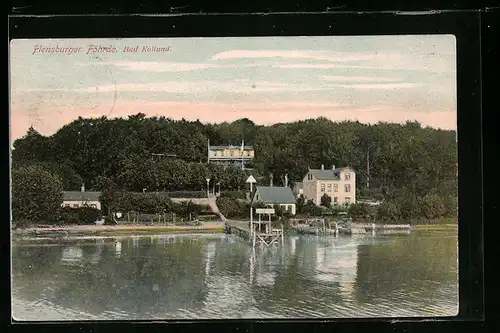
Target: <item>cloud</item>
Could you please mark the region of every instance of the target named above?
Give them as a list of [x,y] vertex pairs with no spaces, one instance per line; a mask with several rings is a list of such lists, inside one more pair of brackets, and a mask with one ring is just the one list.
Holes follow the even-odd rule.
[[223,65],[215,63],[194,63],[172,62],[162,62],[140,61],[120,61],[118,62],[112,62],[92,63],[89,64],[93,65],[111,65],[127,71],[161,72],[178,72],[191,71],[215,68],[220,68],[224,67],[226,68],[234,66]]
[[331,88],[324,85],[314,87],[306,84],[293,83],[289,84],[278,82],[257,81],[243,80],[236,80],[234,81],[171,81],[156,83],[140,83],[118,84],[103,85],[91,87],[69,90],[74,92],[89,93],[126,92],[155,92],[178,93],[195,93],[218,92],[241,93],[264,92],[293,92],[304,91],[327,90]]
[[[335,63],[328,62],[320,63],[307,63],[301,62],[275,64],[271,67],[285,69],[349,69],[372,70],[408,70],[437,73],[452,73],[456,72],[456,62],[454,53],[422,52],[401,52],[397,53],[391,52],[375,52],[371,53],[352,54],[351,59],[356,62],[355,64]],[[357,57],[362,58],[364,54],[365,59],[353,60]]]
[[327,75],[323,75],[318,77],[326,81],[343,82],[349,82],[353,81],[358,82],[391,82],[398,81],[398,79],[396,78],[383,77],[375,76],[341,76]]
[[345,88],[358,89],[392,89],[413,88],[419,86],[420,86],[420,84],[412,83],[375,83],[371,84],[339,84],[331,85],[329,86]]
[[337,52],[314,50],[303,50],[299,51],[293,50],[232,50],[215,54],[211,59],[214,60],[242,59],[263,58],[275,58],[298,59],[303,59],[320,60],[334,62],[357,61],[369,60],[373,58],[373,55],[368,53],[363,54],[359,53]]

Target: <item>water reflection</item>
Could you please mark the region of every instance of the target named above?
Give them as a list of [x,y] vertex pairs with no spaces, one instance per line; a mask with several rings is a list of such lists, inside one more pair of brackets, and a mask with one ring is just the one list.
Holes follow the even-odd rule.
[[81,260],[83,256],[83,252],[81,248],[77,246],[68,246],[70,247],[65,247],[62,252],[62,256],[61,261],[64,264],[71,265],[78,264]]
[[[48,244],[20,243],[13,247],[13,283],[14,311],[18,319],[70,320],[91,318],[108,319],[220,318],[343,317],[454,315],[458,301],[456,238],[434,237],[395,237],[345,237],[329,238],[313,236],[296,236],[285,239],[285,245],[254,248],[232,236],[220,235],[160,235],[140,237],[77,240]],[[40,319],[32,308],[42,305],[47,308],[58,309]]]

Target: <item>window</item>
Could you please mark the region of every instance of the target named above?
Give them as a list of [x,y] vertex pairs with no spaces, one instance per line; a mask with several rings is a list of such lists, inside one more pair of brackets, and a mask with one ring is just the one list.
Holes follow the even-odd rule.
[[224,151],[221,151],[220,154],[220,156],[224,156]]
[[97,205],[95,204],[91,204],[90,207],[93,208],[97,208]]
[[350,192],[351,188],[351,185],[349,184],[345,184],[345,192]]
[[351,178],[351,174],[349,173],[345,173],[344,178],[346,180],[350,180]]
[[349,204],[351,201],[350,197],[345,197],[345,203]]
[[321,184],[321,192],[325,192],[325,184]]
[[332,192],[332,184],[328,184],[327,186],[327,190],[328,192]]
[[217,151],[214,151],[214,156],[217,157],[218,153]]
[[338,184],[334,184],[333,186],[334,190],[334,192],[338,192]]
[[334,201],[333,199],[334,204],[338,204],[338,197],[334,197]]
[[234,151],[231,150],[230,152],[230,156],[234,156]]

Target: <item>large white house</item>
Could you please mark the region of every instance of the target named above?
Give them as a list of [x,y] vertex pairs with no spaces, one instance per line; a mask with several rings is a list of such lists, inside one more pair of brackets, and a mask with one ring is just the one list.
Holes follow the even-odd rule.
[[255,155],[253,146],[247,145],[242,141],[241,145],[216,145],[218,146],[211,145],[208,140],[208,157],[207,162],[210,164],[217,164],[225,166],[234,166],[243,169],[252,161]]
[[322,164],[321,169],[310,169],[304,177],[302,183],[302,192],[306,200],[311,200],[317,205],[321,205],[321,197],[326,194],[331,197],[331,201],[332,205],[339,205],[356,203],[356,175],[354,170],[349,167],[336,168],[333,165],[331,169],[325,169]]

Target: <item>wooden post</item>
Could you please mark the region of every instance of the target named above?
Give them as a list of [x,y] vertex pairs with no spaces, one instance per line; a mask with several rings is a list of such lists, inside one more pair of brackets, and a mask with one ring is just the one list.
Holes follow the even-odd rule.
[[281,227],[281,231],[282,245],[284,245],[284,226],[282,223]]

